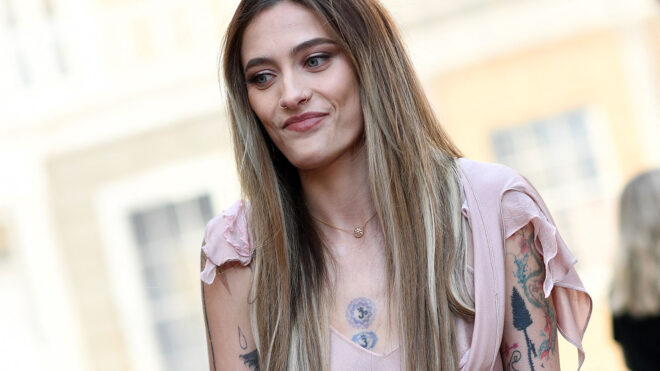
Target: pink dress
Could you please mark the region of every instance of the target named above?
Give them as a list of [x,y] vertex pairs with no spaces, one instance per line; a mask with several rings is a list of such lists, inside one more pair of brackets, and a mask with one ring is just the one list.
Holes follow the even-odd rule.
[[[463,213],[472,228],[474,256],[474,267],[468,267],[473,282],[468,282],[475,300],[476,315],[473,322],[456,317],[456,336],[458,344],[461,370],[503,370],[499,351],[503,332],[505,301],[504,240],[531,222],[544,261],[546,274],[543,289],[546,297],[552,296],[555,307],[558,328],[564,337],[577,348],[580,368],[585,357],[581,342],[591,313],[592,303],[573,267],[576,261],[559,234],[548,210],[538,193],[528,181],[510,169],[502,165],[482,163],[465,159],[458,159],[464,192]],[[250,243],[246,205],[241,200],[210,221],[206,229],[204,252],[208,258],[200,279],[209,284],[213,282],[217,267],[229,261],[237,261],[246,266],[251,262],[253,250]],[[330,350],[331,370],[400,370],[400,349],[396,348],[386,354],[379,354],[362,348],[331,328]]]

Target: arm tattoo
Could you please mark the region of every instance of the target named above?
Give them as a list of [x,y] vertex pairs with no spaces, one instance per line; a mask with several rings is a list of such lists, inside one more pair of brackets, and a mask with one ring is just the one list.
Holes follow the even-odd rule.
[[[215,371],[216,369],[215,355],[213,347],[213,343],[209,325],[206,306],[205,289],[205,285],[203,281],[201,283],[201,290],[203,307],[203,311],[206,330],[207,331],[208,343],[210,349],[211,357],[212,370]],[[206,258],[204,253],[202,250],[200,259],[201,261],[201,269],[203,270],[205,263]]]
[[221,269],[217,269],[217,272],[222,283],[228,292],[231,297],[232,295],[232,294],[226,277],[224,273]]
[[246,350],[248,346],[246,338],[241,329],[239,325],[238,328],[238,335],[239,345],[242,350]]
[[256,371],[259,371],[258,352],[256,349],[253,351],[245,354],[239,355],[239,358],[243,361],[245,365],[252,369]]
[[508,363],[507,362],[506,371],[517,371],[519,370],[515,367],[522,357],[521,352],[518,350],[514,350]]
[[[535,248],[535,236],[533,232],[527,234],[527,227],[523,227],[519,232],[521,237],[520,244],[520,254],[514,255],[515,270],[514,275],[523,292],[524,296],[530,304],[543,310],[545,323],[544,327],[539,334],[542,340],[538,347],[529,349],[542,361],[549,359],[550,355],[556,353],[557,345],[557,333],[556,316],[554,308],[550,301],[545,299],[543,288],[543,283],[545,278],[544,263],[541,257]],[[522,309],[528,311],[520,293],[514,288],[516,292],[512,294],[511,300],[515,326],[516,312],[517,310],[519,319],[523,316]],[[519,304],[514,305],[514,296],[516,293],[520,299]],[[533,263],[538,269],[532,270],[529,263]],[[516,326],[517,330],[521,329]]]
[[503,356],[504,358],[508,357],[509,353],[513,350],[517,349],[518,347],[518,343],[514,343],[513,345],[509,346],[505,344],[504,343]]
[[528,358],[531,371],[534,371],[534,368],[532,358],[532,353],[537,357],[535,346],[533,342],[529,337],[526,329],[532,324],[532,320],[529,311],[528,311],[524,302],[517,289],[514,287],[512,291],[511,300],[513,316],[513,324],[516,329],[520,331],[523,331],[528,349]]

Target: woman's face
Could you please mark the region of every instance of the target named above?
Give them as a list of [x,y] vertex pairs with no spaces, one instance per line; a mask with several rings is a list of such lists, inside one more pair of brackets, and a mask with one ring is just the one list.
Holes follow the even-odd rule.
[[357,78],[349,59],[314,14],[302,6],[285,1],[276,4],[257,15],[249,24],[243,36],[241,55],[250,105],[263,124],[273,142],[292,164],[301,170],[311,170],[328,165],[357,147],[363,132],[363,123]]

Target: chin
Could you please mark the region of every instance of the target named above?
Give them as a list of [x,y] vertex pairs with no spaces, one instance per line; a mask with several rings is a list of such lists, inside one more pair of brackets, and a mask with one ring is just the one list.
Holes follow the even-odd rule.
[[317,169],[323,167],[327,162],[313,160],[306,159],[306,160],[295,161],[295,162],[291,161],[292,165],[296,168],[301,171],[309,171]]
[[292,165],[296,168],[301,171],[308,171],[320,168],[325,166],[332,162],[333,159],[327,156],[324,156],[318,153],[303,155],[291,156],[287,156],[287,158]]

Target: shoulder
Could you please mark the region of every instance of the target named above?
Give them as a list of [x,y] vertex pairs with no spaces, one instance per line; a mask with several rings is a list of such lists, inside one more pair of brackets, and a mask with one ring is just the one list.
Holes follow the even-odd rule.
[[491,202],[497,201],[498,206],[500,200],[506,191],[514,189],[534,191],[534,187],[522,176],[517,172],[509,167],[501,164],[476,161],[464,158],[458,158],[457,164],[463,185],[464,190],[469,192],[482,201]]
[[215,273],[217,268],[229,263],[234,262],[246,267],[251,263],[254,249],[251,240],[249,229],[249,204],[240,200],[209,221],[205,230],[202,252],[206,259],[204,268],[201,274],[201,279],[208,284],[212,283],[215,277]]
[[521,176],[514,170],[504,165],[497,163],[492,163],[477,161],[465,158],[459,158],[457,161],[458,166],[462,174],[471,178],[476,177],[483,179],[495,180],[500,179],[504,180]]

